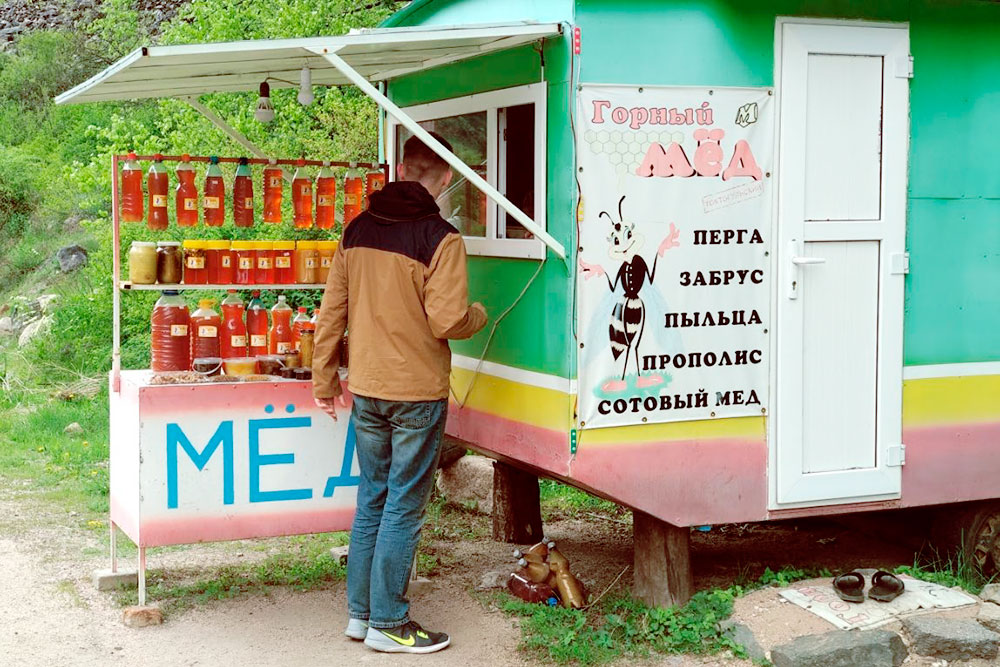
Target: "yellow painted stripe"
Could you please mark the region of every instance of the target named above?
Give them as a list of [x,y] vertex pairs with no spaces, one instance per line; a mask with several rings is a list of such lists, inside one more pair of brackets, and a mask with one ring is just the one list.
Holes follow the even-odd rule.
[[741,439],[763,441],[766,436],[766,419],[762,416],[677,422],[658,424],[649,424],[621,427],[603,428],[583,431],[579,438],[580,445],[593,446],[650,442],[663,442],[685,440],[730,439]]
[[905,380],[903,384],[903,426],[914,426],[938,424],[1000,421],[1000,375],[983,375]]
[[[520,383],[481,373],[475,381],[472,391],[464,405],[469,408],[507,419],[565,433],[569,431],[572,396],[563,392]],[[451,378],[453,393],[460,399],[464,399],[475,374],[469,370],[453,367]],[[452,395],[453,409],[455,400]]]

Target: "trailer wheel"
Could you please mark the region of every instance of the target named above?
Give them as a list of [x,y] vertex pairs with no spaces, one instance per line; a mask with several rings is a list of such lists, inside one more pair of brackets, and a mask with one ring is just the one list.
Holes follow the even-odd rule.
[[1000,505],[996,504],[985,505],[976,515],[969,528],[968,535],[963,545],[972,567],[986,580],[990,580],[1000,572]]
[[1000,503],[996,502],[986,503],[965,503],[940,508],[934,521],[932,542],[936,552],[936,559],[966,564],[977,575],[988,581],[1000,573]]

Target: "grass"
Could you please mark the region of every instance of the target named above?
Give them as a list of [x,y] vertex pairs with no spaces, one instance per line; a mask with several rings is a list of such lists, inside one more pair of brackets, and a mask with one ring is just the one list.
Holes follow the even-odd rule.
[[542,507],[542,517],[545,522],[562,518],[577,518],[583,515],[596,514],[612,518],[627,518],[628,510],[620,505],[603,499],[571,486],[565,485],[552,480],[542,479],[539,483],[539,490]]
[[578,610],[527,603],[504,592],[479,598],[485,603],[521,619],[522,642],[519,648],[531,658],[561,664],[598,665],[622,659],[644,659],[663,654],[714,654],[728,652],[737,657],[746,657],[746,651],[729,636],[721,623],[731,615],[736,598],[763,587],[785,587],[796,581],[830,575],[830,571],[796,568],[788,566],[775,571],[769,568],[756,580],[723,588],[699,592],[683,607],[665,608],[649,607],[621,592],[606,597],[591,608]]
[[[147,598],[159,602],[165,614],[202,604],[252,595],[266,595],[277,589],[308,591],[324,589],[346,578],[346,567],[330,556],[328,549],[348,543],[348,533],[334,533],[293,537],[283,540],[282,550],[259,561],[235,565],[229,564],[209,569],[186,570],[173,568],[169,571],[154,569],[147,572]],[[114,593],[117,604],[124,606],[137,604],[137,590],[123,589]]]
[[985,584],[990,582],[984,580],[967,559],[964,552],[959,550],[953,557],[944,558],[936,557],[928,563],[916,557],[913,564],[897,567],[894,571],[899,574],[905,574],[921,580],[951,588],[956,586],[972,594],[977,595],[981,592]]

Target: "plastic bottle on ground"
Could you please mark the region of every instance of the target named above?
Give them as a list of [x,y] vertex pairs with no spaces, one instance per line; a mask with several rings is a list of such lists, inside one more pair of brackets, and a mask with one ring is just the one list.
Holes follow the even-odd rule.
[[529,561],[524,558],[518,559],[518,564],[521,569],[521,574],[532,581],[539,583],[543,583],[548,579],[550,572],[550,568],[546,563]]
[[120,217],[122,222],[142,222],[144,215],[143,174],[135,152],[130,152],[122,169],[121,178],[121,192]]
[[569,561],[558,550],[554,541],[547,542],[548,556],[548,563],[553,570],[557,570],[564,569],[569,570]]
[[267,335],[268,331],[268,313],[261,299],[259,290],[253,290],[251,299],[246,308],[246,325],[248,341],[250,348],[250,356],[267,355],[268,351]]
[[196,226],[198,221],[198,194],[195,179],[196,172],[189,162],[189,156],[184,155],[176,170],[178,181],[175,196],[176,215],[178,226],[187,227]]
[[247,326],[244,320],[244,303],[235,289],[229,289],[226,298],[221,302],[222,316],[222,328],[220,339],[221,357],[224,359],[248,356]]
[[219,315],[213,308],[215,299],[201,299],[198,303],[199,307],[191,316],[190,320],[191,336],[191,360],[209,357],[216,358],[221,356],[220,333],[222,323]]
[[151,316],[151,367],[153,371],[190,371],[190,314],[187,306],[177,290],[165,290],[154,306]]
[[542,540],[529,548],[527,552],[539,556],[544,561],[548,555],[548,538],[543,536]]
[[521,574],[517,573],[512,573],[508,579],[507,586],[511,593],[524,601],[532,603],[542,603],[551,606],[555,606],[559,603],[556,598],[554,590],[546,584],[533,582]]
[[218,227],[224,225],[225,215],[225,183],[221,169],[218,165],[218,157],[212,156],[210,160],[210,164],[206,174],[205,184],[203,190],[203,213],[206,226]]
[[560,598],[564,606],[579,609],[585,606],[585,600],[582,589],[579,583],[568,569],[555,570],[555,579]]
[[287,303],[285,295],[280,295],[275,306],[271,310],[272,322],[269,334],[269,354],[286,354],[294,351],[294,345],[292,339],[291,319],[293,311]]
[[162,156],[157,155],[147,174],[147,186],[149,203],[147,225],[150,230],[159,231],[167,229],[169,224],[168,216],[167,201],[169,186],[169,180],[167,171],[162,162]]
[[516,562],[522,558],[530,562],[544,563],[544,559],[536,553],[527,552],[523,552],[516,548],[513,552],[513,557]]

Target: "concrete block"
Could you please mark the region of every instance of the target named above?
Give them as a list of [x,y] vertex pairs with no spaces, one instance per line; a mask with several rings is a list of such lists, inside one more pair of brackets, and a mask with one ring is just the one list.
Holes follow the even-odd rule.
[[981,599],[1000,605],[1000,584],[995,583],[985,585],[980,594]]
[[811,635],[799,637],[787,644],[776,647],[771,651],[771,660],[776,667],[899,667],[907,657],[907,651],[901,637],[895,633],[883,630],[859,631],[845,631],[840,630],[819,635]]
[[1000,605],[987,602],[982,604],[977,617],[978,622],[988,629],[994,632],[1000,632]]
[[100,591],[109,591],[121,588],[134,588],[138,586],[138,576],[137,571],[126,571],[120,570],[113,574],[110,569],[100,569],[93,572],[93,583],[96,589]]
[[163,624],[163,616],[162,612],[159,608],[152,606],[133,606],[124,609],[122,620],[124,625],[131,628],[139,628]]
[[978,658],[990,660],[997,658],[1000,648],[1000,635],[984,627],[973,618],[954,618],[938,616],[919,616],[904,620],[904,627],[911,639],[911,647],[917,654],[941,658],[950,661]]
[[342,565],[346,565],[349,551],[349,545],[344,545],[342,546],[334,547],[330,549],[330,556]]
[[408,597],[419,596],[430,591],[433,587],[433,583],[429,579],[422,577],[414,580],[411,579],[408,584],[407,593]]
[[476,585],[475,590],[480,591],[485,591],[502,588],[505,588],[508,580],[511,574],[509,570],[494,570],[484,573],[480,582]]
[[726,636],[730,637],[734,641],[745,649],[749,657],[753,660],[762,661],[767,659],[767,655],[764,649],[760,645],[752,631],[748,626],[728,619],[720,623],[720,627]]

